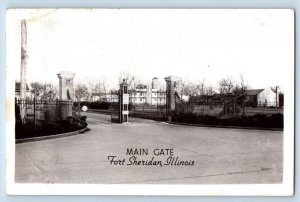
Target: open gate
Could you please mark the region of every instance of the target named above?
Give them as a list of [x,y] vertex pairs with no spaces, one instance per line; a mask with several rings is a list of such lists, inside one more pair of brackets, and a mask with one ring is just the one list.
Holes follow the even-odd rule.
[[111,122],[120,123],[120,106],[119,91],[111,91],[110,95],[108,96],[109,98],[110,106]]

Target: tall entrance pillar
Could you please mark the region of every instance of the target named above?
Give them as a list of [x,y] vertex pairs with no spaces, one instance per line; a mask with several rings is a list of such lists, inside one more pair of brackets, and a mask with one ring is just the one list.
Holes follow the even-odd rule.
[[63,71],[58,74],[57,75],[59,79],[59,91],[58,108],[59,112],[58,113],[60,119],[64,119],[69,116],[72,116],[72,109],[74,97],[75,96],[74,91],[74,82],[73,82],[75,74],[71,72],[70,72]]
[[166,102],[167,114],[169,114],[173,111],[175,110],[176,106],[176,96],[177,96],[181,95],[182,91],[182,86],[183,88],[182,81],[181,77],[173,76],[169,76],[165,78],[166,84]]
[[59,79],[59,100],[74,100],[74,86],[73,82],[75,74],[71,72],[70,72],[63,71],[58,74],[57,75]]

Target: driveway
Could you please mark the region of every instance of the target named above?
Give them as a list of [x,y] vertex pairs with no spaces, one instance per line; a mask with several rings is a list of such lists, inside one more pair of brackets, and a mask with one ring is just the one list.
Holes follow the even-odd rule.
[[[283,131],[270,131],[238,129],[199,127],[176,125],[136,118],[130,118],[130,123],[126,124],[110,123],[110,116],[93,113],[85,113],[89,125],[90,131],[83,134],[62,138],[20,144],[16,144],[16,172],[15,176],[16,182],[37,183],[130,183],[147,184],[151,183],[160,184],[236,184],[241,183],[245,184],[258,183],[282,183],[283,153]],[[135,155],[136,161],[128,159],[132,157],[131,148]],[[166,162],[172,160],[173,164],[169,166]],[[185,165],[178,165],[181,161]],[[148,164],[152,159],[152,165]],[[158,165],[153,165],[155,161]],[[158,164],[160,160],[162,165]]]

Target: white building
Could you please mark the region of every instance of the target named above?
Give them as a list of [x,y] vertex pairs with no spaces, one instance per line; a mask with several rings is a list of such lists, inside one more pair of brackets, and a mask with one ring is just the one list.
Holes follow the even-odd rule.
[[264,89],[254,89],[246,90],[246,101],[250,103],[254,106],[258,106],[259,107],[264,106],[268,106],[268,107],[272,106],[277,107],[279,106],[279,93],[274,92],[271,88],[266,88]]
[[159,105],[163,105],[167,102],[166,101],[165,91],[157,89],[159,88],[158,80],[155,76],[152,80],[152,81],[151,85],[142,84],[138,84],[134,89],[129,91],[129,95],[130,103],[138,105],[140,104]]

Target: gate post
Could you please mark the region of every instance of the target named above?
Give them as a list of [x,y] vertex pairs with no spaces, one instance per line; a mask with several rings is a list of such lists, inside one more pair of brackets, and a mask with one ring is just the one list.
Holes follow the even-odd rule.
[[123,81],[120,85],[120,93],[119,97],[120,105],[120,123],[128,122],[129,109],[128,108],[129,102],[128,85],[125,80],[124,78]]
[[179,96],[182,92],[182,87],[183,87],[182,83],[182,79],[180,77],[174,76],[169,76],[165,78],[166,84],[166,103],[167,115],[169,116],[171,112],[175,110],[176,108],[176,100],[175,96],[176,92]]
[[57,76],[59,79],[59,106],[61,111],[60,112],[61,119],[64,119],[69,116],[72,116],[72,110],[73,100],[75,96],[74,87],[74,78],[75,74],[71,72],[63,71],[61,71]]

